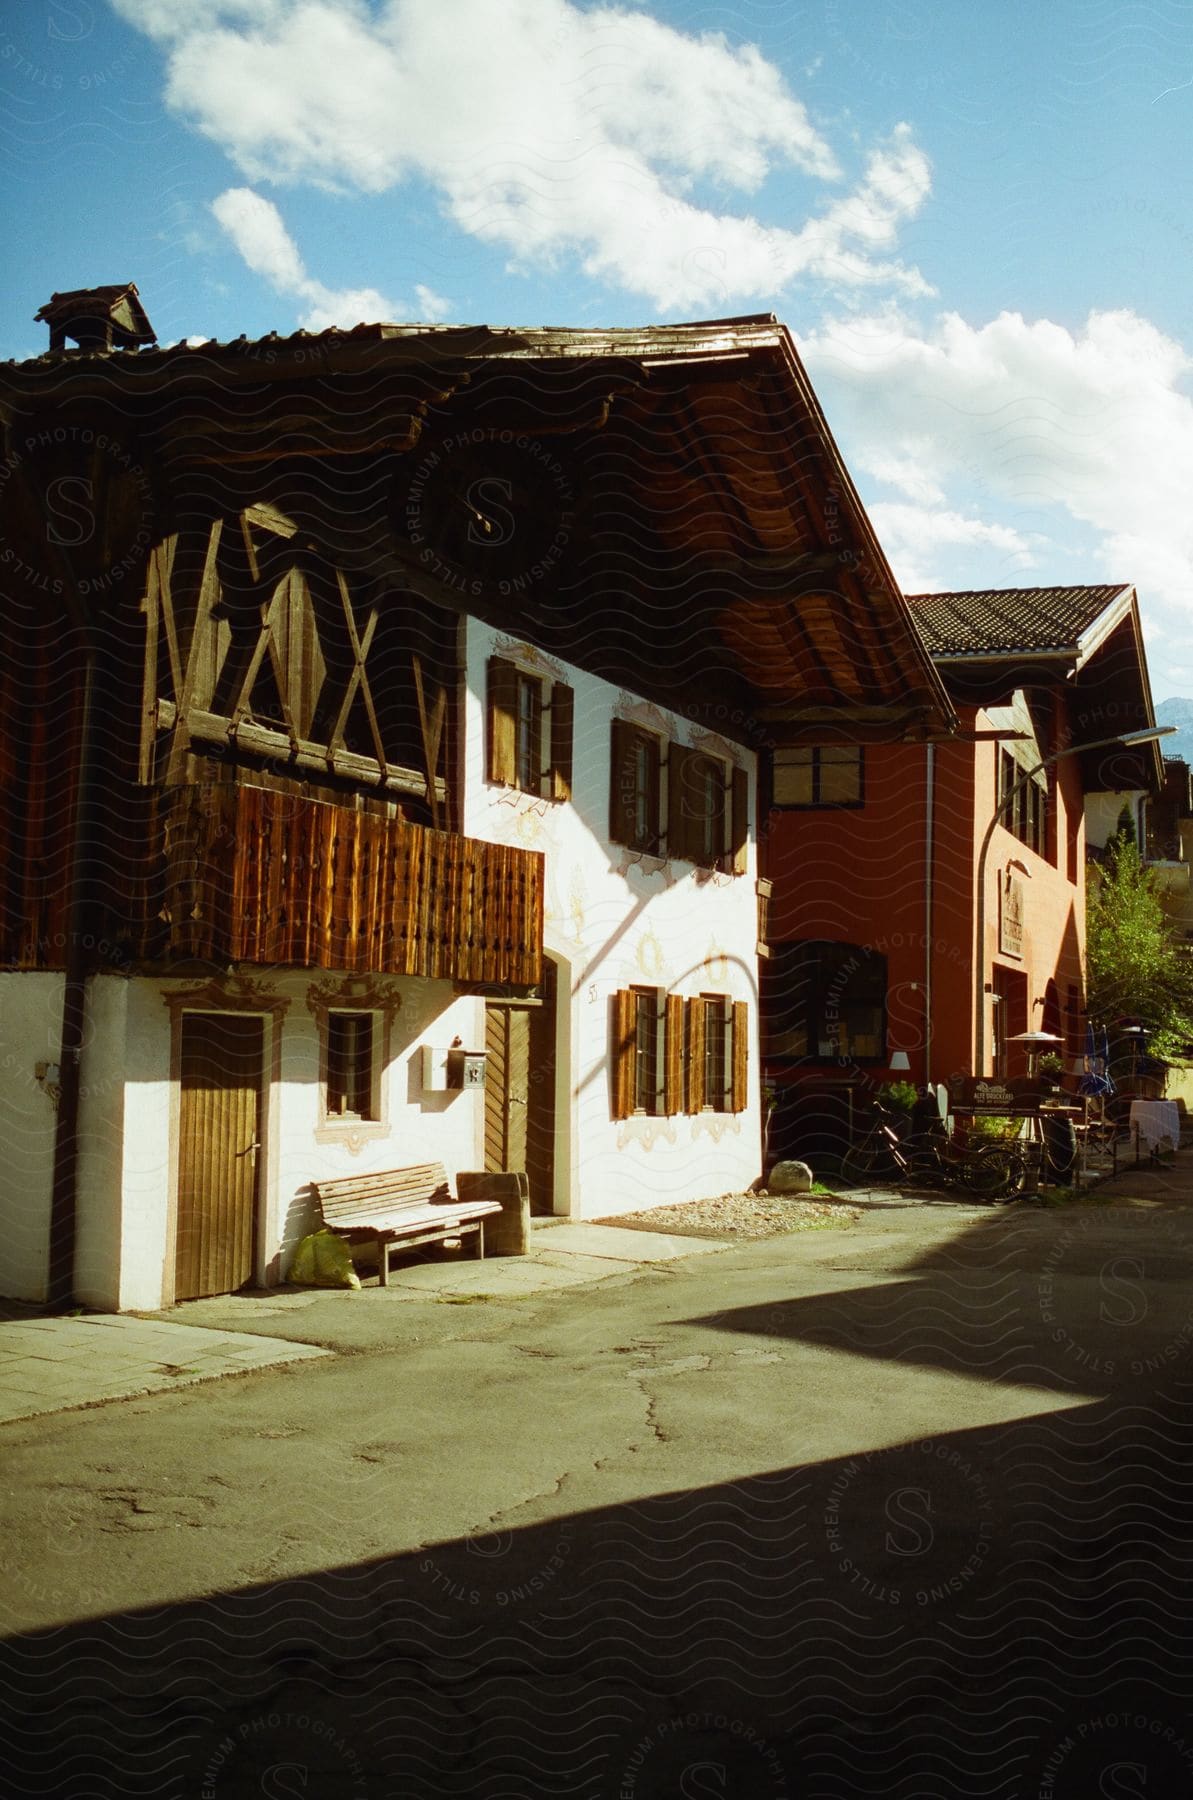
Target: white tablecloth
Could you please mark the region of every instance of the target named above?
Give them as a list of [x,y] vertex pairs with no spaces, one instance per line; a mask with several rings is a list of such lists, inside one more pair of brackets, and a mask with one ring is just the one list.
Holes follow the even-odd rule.
[[1130,1108],[1130,1129],[1133,1137],[1138,1133],[1137,1141],[1139,1148],[1146,1148],[1149,1153],[1164,1147],[1179,1148],[1180,1134],[1180,1120],[1178,1107],[1174,1101],[1132,1100]]

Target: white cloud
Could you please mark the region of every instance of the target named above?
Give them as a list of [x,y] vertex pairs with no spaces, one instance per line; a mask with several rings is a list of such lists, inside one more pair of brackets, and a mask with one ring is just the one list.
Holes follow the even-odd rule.
[[264,277],[281,292],[306,294],[311,285],[296,246],[287,232],[276,206],[248,188],[233,188],[224,192],[212,204],[212,212],[251,270]]
[[418,305],[418,318],[426,322],[440,322],[452,311],[452,303],[424,284],[418,283],[415,287],[415,294]]
[[[987,522],[992,584],[1009,584],[1005,560],[1029,556],[1046,581],[1117,580],[1135,582],[1154,635],[1184,646],[1193,602],[1193,403],[1183,385],[1193,363],[1183,346],[1131,311],[1092,313],[1079,330],[1009,312],[979,327],[949,313],[923,331],[896,313],[830,322],[801,345],[855,468],[894,486],[909,504],[880,503],[870,508],[903,583],[914,591],[930,567],[929,585],[958,585],[930,546],[983,549],[980,537],[950,538],[956,514]],[[1075,566],[1062,545],[1074,536],[1074,520],[1093,545],[1091,566]],[[914,579],[899,564],[904,547]],[[1017,543],[996,535],[1005,526]]]
[[[306,303],[306,310],[299,321],[306,330],[317,331],[333,327],[350,328],[358,323],[398,319],[404,311],[373,288],[332,290],[310,277],[275,204],[247,188],[228,189],[211,204],[212,213],[249,268],[266,279],[278,292]],[[441,320],[450,309],[450,302],[420,284],[416,289],[422,319]]]
[[[167,101],[222,147],[250,181],[298,182],[377,195],[415,178],[433,185],[449,218],[464,232],[505,249],[515,266],[550,266],[564,256],[578,259],[585,271],[667,309],[773,298],[800,276],[848,289],[881,284],[911,295],[930,291],[920,274],[890,258],[900,224],[920,209],[930,189],[930,168],[904,125],[871,153],[860,183],[817,211],[805,199],[801,224],[779,227],[725,207],[721,194],[751,195],[776,174],[839,185],[844,179],[834,151],[772,65],[752,46],[734,48],[721,33],[684,34],[643,13],[607,6],[583,10],[569,0],[387,0],[374,11],[361,0],[220,0],[199,10],[173,0],[113,0],[122,15],[160,40],[168,54]],[[714,205],[692,198],[696,183],[720,192]]]
[[998,574],[988,578],[991,586],[1031,585],[1034,556],[1031,540],[1012,527],[980,520],[944,507],[876,501],[867,510],[905,593],[920,593],[961,585],[946,574],[951,560],[955,568],[957,552],[980,551]]

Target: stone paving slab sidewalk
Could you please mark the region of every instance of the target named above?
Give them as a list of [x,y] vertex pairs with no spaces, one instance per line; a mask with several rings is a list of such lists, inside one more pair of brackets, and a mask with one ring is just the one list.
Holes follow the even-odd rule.
[[178,1388],[254,1369],[329,1355],[320,1347],[246,1334],[178,1325],[124,1315],[96,1314],[73,1317],[36,1317],[0,1322],[0,1423]]
[[[283,1288],[256,1295],[219,1296],[151,1316],[96,1314],[68,1317],[39,1317],[35,1308],[0,1302],[0,1424],[169,1390],[231,1375],[336,1354],[325,1346],[302,1341],[301,1313],[309,1302],[331,1298],[325,1291]],[[369,1282],[368,1294],[387,1306],[428,1301],[518,1300],[632,1273],[639,1268],[726,1249],[735,1241],[600,1223],[537,1220],[528,1257],[436,1260],[396,1268],[384,1293]],[[1174,1158],[1120,1168],[1119,1175],[1077,1196],[1079,1206],[1193,1206],[1193,1149],[1184,1145]],[[876,1207],[915,1211],[934,1197],[869,1192],[839,1196],[843,1225]],[[295,1336],[277,1337],[227,1328],[226,1322],[247,1322],[247,1316],[276,1317],[278,1330],[291,1329]],[[935,1196],[957,1207],[958,1195]]]
[[[227,1329],[204,1318],[233,1310],[242,1296],[217,1296],[147,1317],[95,1313],[66,1317],[38,1316],[36,1308],[0,1303],[0,1424],[172,1389],[239,1373],[336,1353],[324,1346]],[[543,1219],[526,1257],[436,1260],[393,1269],[385,1300],[524,1298],[629,1273],[642,1266],[728,1247],[723,1243]],[[284,1288],[257,1297],[288,1311],[304,1297],[300,1290]]]

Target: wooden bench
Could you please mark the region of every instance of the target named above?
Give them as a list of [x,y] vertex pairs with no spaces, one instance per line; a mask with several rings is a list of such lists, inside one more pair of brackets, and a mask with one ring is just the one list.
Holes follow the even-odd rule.
[[311,1184],[326,1226],[351,1241],[376,1241],[379,1285],[388,1286],[390,1248],[395,1245],[407,1249],[474,1235],[476,1258],[484,1258],[484,1218],[502,1211],[500,1201],[461,1201],[451,1197],[443,1164],[434,1163]]

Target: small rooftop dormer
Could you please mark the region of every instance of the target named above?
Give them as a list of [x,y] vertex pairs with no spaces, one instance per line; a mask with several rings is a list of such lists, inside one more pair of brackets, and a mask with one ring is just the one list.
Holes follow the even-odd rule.
[[156,342],[156,335],[141,304],[135,284],[127,283],[55,293],[34,317],[50,326],[50,352],[65,350],[67,338],[72,339],[80,350],[136,349]]

